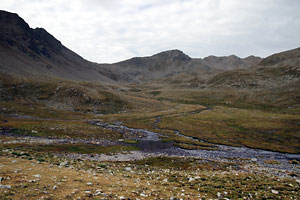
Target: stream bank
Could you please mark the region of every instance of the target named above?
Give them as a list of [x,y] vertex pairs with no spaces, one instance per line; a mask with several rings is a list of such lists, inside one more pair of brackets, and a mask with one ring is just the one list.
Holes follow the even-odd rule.
[[[233,159],[238,160],[248,160],[251,162],[257,163],[266,167],[270,167],[278,169],[287,170],[294,170],[300,173],[300,169],[294,165],[290,164],[289,161],[294,160],[300,161],[300,154],[293,154],[276,152],[245,147],[237,147],[215,144],[211,144],[217,147],[215,150],[191,150],[183,149],[174,145],[174,143],[170,142],[164,142],[160,140],[160,137],[164,135],[161,133],[145,130],[147,129],[140,129],[130,128],[122,124],[122,122],[108,123],[103,122],[99,121],[92,121],[90,123],[103,128],[112,130],[122,134],[126,136],[127,138],[137,140],[136,144],[128,144],[131,145],[135,145],[141,149],[141,151],[146,157],[151,156],[186,156],[193,157],[210,160],[222,161],[227,160],[229,161]],[[185,137],[193,140],[202,141],[192,137],[186,136],[182,134],[177,130],[173,130],[175,134],[181,137]],[[267,164],[266,160],[267,161],[278,161],[278,164]],[[159,121],[158,118],[154,125],[155,128]],[[141,153],[139,152],[137,156],[137,160],[140,157]],[[130,157],[134,157],[132,154]]]

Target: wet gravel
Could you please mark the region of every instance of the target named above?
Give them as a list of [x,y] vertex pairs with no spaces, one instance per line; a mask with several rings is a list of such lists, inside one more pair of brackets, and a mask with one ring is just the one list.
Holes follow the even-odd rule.
[[[126,133],[130,135],[135,139],[138,140],[137,146],[140,148],[143,153],[148,154],[154,155],[177,156],[187,156],[210,160],[230,160],[234,159],[239,160],[248,160],[251,162],[257,163],[264,167],[295,171],[300,173],[300,169],[295,165],[289,163],[290,160],[300,160],[300,154],[293,154],[276,152],[258,149],[254,149],[246,147],[236,147],[224,145],[212,144],[217,147],[216,150],[189,150],[183,149],[173,145],[173,143],[169,142],[162,142],[159,138],[162,134],[142,129],[138,129],[130,128],[125,126],[120,122],[112,123],[106,123],[98,121],[90,122],[95,125],[121,133]],[[175,134],[184,137],[195,140],[197,139],[181,134],[179,130],[173,130]],[[270,160],[278,161],[281,164],[266,164],[265,161]],[[157,127],[157,123],[159,123],[159,117],[156,121],[152,127]]]
[[[246,148],[248,147],[234,147],[230,146],[213,144],[217,147],[216,150],[188,150],[177,147],[171,142],[164,142],[160,140],[161,133],[154,132],[143,129],[130,128],[122,124],[122,122],[107,123],[99,121],[87,121],[91,124],[120,133],[127,139],[137,140],[137,144],[128,144],[121,141],[113,141],[97,139],[58,138],[31,136],[22,136],[13,133],[11,129],[4,127],[0,127],[0,135],[14,137],[14,140],[0,141],[3,143],[28,143],[33,144],[37,143],[42,144],[89,144],[106,146],[122,144],[129,145],[134,145],[140,148],[142,150],[123,154],[109,155],[94,155],[89,158],[89,155],[81,155],[79,154],[67,155],[73,157],[83,157],[95,160],[101,160],[122,161],[144,159],[142,158],[153,156],[189,156],[208,160],[225,161],[231,161],[232,159],[239,160],[247,160],[250,162],[260,164],[262,167],[279,169],[293,171],[300,173],[300,168],[295,165],[289,163],[290,160],[300,160],[300,154],[293,154],[274,152],[265,150]],[[184,137],[195,140],[197,139],[181,134],[179,130],[173,130],[175,134]],[[274,160],[279,162],[281,164],[266,164],[265,160]],[[160,118],[158,117],[152,127],[159,129],[157,125],[159,122]]]
[[17,134],[12,131],[13,129],[5,127],[0,127],[0,136],[4,136],[13,137],[15,138],[13,140],[3,141],[0,140],[3,144],[25,143],[30,144],[91,144],[95,145],[108,146],[120,144],[119,142],[102,139],[90,139],[70,138],[63,138],[47,137],[35,136],[25,135],[21,135]]

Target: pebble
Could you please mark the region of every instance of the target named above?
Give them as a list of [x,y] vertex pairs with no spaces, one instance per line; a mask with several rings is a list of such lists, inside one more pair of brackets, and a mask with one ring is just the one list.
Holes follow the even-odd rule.
[[189,177],[188,180],[190,182],[194,181],[195,179],[191,177]]
[[92,182],[88,182],[87,185],[90,186],[94,184]]
[[272,190],[270,191],[274,194],[278,194],[279,192],[276,190]]
[[0,188],[11,189],[11,185],[1,185],[0,183]]
[[99,195],[103,193],[101,190],[96,190],[94,194],[94,196],[95,196]]
[[72,189],[74,190],[70,193],[74,195],[75,194],[79,192],[79,190],[77,189]]
[[58,188],[55,184],[52,189],[54,190]]
[[64,166],[67,167],[68,165],[68,161],[63,161],[65,162],[62,162],[61,161],[60,166]]
[[41,176],[40,174],[35,174],[37,175],[33,175],[33,177],[38,178],[42,177]]
[[125,167],[124,170],[127,171],[132,171],[132,168],[130,167]]
[[140,196],[144,197],[148,197],[147,196],[145,193],[141,193]]

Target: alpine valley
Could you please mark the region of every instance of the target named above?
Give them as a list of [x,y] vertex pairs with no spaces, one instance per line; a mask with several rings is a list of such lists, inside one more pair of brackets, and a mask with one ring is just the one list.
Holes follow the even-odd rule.
[[101,64],[88,61],[66,47],[43,28],[32,29],[23,19],[16,14],[0,10],[0,199],[299,199],[300,192],[300,48],[278,53],[262,58],[251,55],[245,58],[240,58],[234,55],[219,57],[192,58],[179,50],[170,50],[144,57],[136,57],[113,64]]

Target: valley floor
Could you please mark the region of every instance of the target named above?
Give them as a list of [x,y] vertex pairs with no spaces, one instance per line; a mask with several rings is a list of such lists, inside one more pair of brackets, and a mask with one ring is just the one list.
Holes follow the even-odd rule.
[[[211,111],[202,107],[185,107],[183,111],[169,111],[163,116],[158,113],[152,113],[150,118],[144,118],[144,127],[129,128],[120,121],[120,116],[111,116],[114,120],[110,122],[104,122],[106,116],[100,119],[68,120],[50,119],[21,115],[3,116],[0,138],[0,180],[0,199],[7,199],[297,199],[300,194],[300,177],[299,154],[287,154],[268,151],[249,149],[245,147],[233,147],[214,144],[181,134],[179,130],[169,130],[159,126],[162,119],[167,116],[179,117],[199,114]],[[81,132],[80,136],[72,134],[73,133]]]
[[86,83],[57,83],[29,84],[8,82],[9,86],[4,87],[6,97],[0,103],[0,199],[297,199],[300,195],[300,125],[300,114],[294,109],[267,106],[259,107],[246,101],[239,104],[238,100],[229,103],[206,94],[202,90],[188,89],[161,89],[148,86],[130,86],[124,88]]

